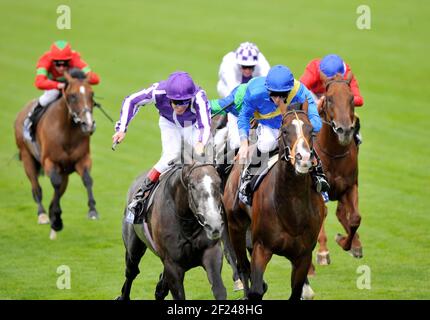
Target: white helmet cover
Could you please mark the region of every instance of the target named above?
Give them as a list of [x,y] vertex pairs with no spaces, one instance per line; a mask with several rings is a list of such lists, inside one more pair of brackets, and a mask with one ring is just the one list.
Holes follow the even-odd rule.
[[239,65],[248,66],[253,66],[257,65],[258,61],[258,57],[259,51],[258,47],[254,44],[250,42],[243,42],[245,43],[241,43],[239,47],[236,51],[236,60]]

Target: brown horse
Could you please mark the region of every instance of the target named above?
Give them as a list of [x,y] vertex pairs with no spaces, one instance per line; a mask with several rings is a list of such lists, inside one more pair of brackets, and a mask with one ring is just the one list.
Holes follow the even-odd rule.
[[16,143],[19,150],[20,158],[23,162],[25,171],[31,183],[33,197],[38,206],[38,220],[40,224],[49,223],[42,202],[42,191],[38,179],[41,169],[49,176],[55,191],[49,209],[49,217],[51,225],[50,239],[56,239],[56,232],[61,230],[63,226],[61,215],[60,199],[66,189],[68,181],[68,175],[75,171],[81,176],[88,193],[89,218],[98,219],[92,188],[93,183],[90,173],[91,164],[90,151],[90,134],[96,129],[92,114],[94,102],[92,89],[83,72],[79,70],[72,70],[70,74],[65,74],[67,85],[60,99],[52,103],[41,118],[36,128],[35,137],[40,154],[35,154],[23,136],[23,123],[30,110],[34,107],[36,100],[29,102],[18,114],[15,123],[15,133]]
[[[265,177],[253,195],[252,207],[248,207],[238,200],[238,191],[240,176],[240,164],[235,164],[227,181],[224,196],[224,201],[228,222],[229,233],[238,259],[238,267],[245,290],[245,295],[250,299],[261,299],[268,287],[263,280],[263,274],[270,259],[275,254],[288,258],[292,263],[291,285],[292,289],[290,299],[300,299],[307,279],[307,272],[312,260],[312,252],[316,244],[318,235],[325,212],[325,207],[321,195],[314,190],[309,172],[312,167],[312,126],[305,111],[291,111],[284,113],[282,126],[280,130],[279,147],[279,159]],[[251,222],[253,250],[250,264],[247,257],[245,241],[246,230]],[[250,278],[251,288],[247,285]]]
[[[351,250],[351,254],[357,258],[362,258],[362,248],[357,231],[360,225],[361,218],[358,208],[358,148],[353,138],[355,123],[353,95],[349,85],[352,77],[352,72],[345,79],[339,74],[332,78],[328,78],[321,72],[321,76],[326,88],[326,94],[320,112],[323,123],[322,128],[316,139],[315,147],[322,161],[324,169],[331,187],[328,198],[332,201],[338,201],[336,213],[338,219],[346,231],[346,236],[338,234],[335,241],[345,250]],[[324,226],[322,226],[318,241],[320,245],[317,255],[317,263],[322,264],[330,264],[329,254]]]

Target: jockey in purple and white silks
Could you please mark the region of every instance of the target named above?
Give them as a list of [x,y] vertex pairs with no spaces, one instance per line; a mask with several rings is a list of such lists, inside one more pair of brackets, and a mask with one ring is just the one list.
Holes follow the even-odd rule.
[[169,163],[181,154],[181,139],[193,147],[198,154],[202,154],[205,146],[208,142],[210,137],[211,112],[205,91],[194,83],[189,74],[185,72],[174,72],[165,80],[155,83],[150,87],[129,95],[124,99],[121,110],[120,119],[116,124],[113,139],[113,143],[120,143],[125,137],[128,126],[137,113],[140,107],[152,103],[159,110],[159,125],[161,133],[162,155],[160,159],[149,172],[144,183],[135,196],[129,208],[135,215],[139,215],[145,195],[156,183],[161,173],[169,169]]

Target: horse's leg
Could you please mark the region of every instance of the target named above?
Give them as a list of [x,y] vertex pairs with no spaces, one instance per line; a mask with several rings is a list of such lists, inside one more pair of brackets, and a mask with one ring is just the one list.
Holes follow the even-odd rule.
[[185,300],[185,293],[183,284],[185,272],[180,266],[167,259],[163,261],[164,265],[164,269],[163,274],[165,275],[168,286],[174,300]]
[[138,238],[133,228],[133,225],[128,223],[124,222],[123,227],[123,241],[126,249],[125,260],[126,266],[125,275],[126,279],[121,290],[121,296],[116,299],[119,300],[130,300],[130,294],[132,283],[137,276],[140,272],[138,267],[141,259],[145,252],[147,248],[145,244]]
[[26,174],[31,183],[32,189],[33,200],[37,203],[38,207],[38,224],[49,224],[49,219],[43,206],[42,201],[42,190],[40,185],[38,181],[38,171],[36,161],[32,156],[26,149],[22,149],[20,152],[21,157],[24,167]]
[[249,224],[250,223],[241,218],[242,221],[235,221],[240,218],[236,217],[241,214],[246,214],[241,212],[236,212],[229,215],[229,217],[235,215],[234,220],[230,221],[230,218],[228,226],[230,238],[237,257],[237,265],[239,274],[244,287],[244,297],[246,298],[248,294],[249,288],[250,264],[247,256],[246,245],[246,231]]
[[[354,247],[354,249],[352,253],[354,257],[361,258],[362,256],[362,252],[361,243],[355,235],[361,221],[361,217],[358,211],[358,188],[355,184],[349,191],[345,193],[339,201],[337,211],[336,213],[339,220],[343,226],[347,233],[347,236],[343,236],[339,234],[336,237],[336,241],[345,251],[351,250],[353,239],[356,238],[355,243],[358,247]],[[349,219],[348,216],[348,211],[349,213]]]
[[88,154],[83,160],[78,162],[75,167],[76,170],[81,177],[84,185],[86,188],[88,196],[88,204],[89,208],[88,217],[90,219],[98,219],[99,215],[95,207],[96,202],[94,198],[92,188],[93,184],[93,180],[91,176],[90,177],[91,160]]
[[318,238],[319,248],[317,254],[317,263],[320,265],[329,265],[331,262],[327,245],[327,236],[325,230],[324,224],[325,220],[324,220],[319,233]]
[[68,174],[60,174],[60,170],[54,166],[52,162],[48,161],[47,160],[48,164],[46,167],[50,168],[48,172],[50,177],[51,183],[54,189],[54,193],[49,209],[49,215],[51,223],[51,230],[50,239],[52,240],[56,239],[56,232],[61,231],[63,227],[61,216],[62,211],[60,205],[60,198],[64,193],[66,189],[68,181]]
[[248,298],[251,300],[261,300],[264,294],[267,289],[267,285],[265,286],[263,279],[263,275],[265,271],[266,267],[272,256],[272,252],[261,243],[259,242],[255,242],[252,252],[251,267],[251,287],[248,294]]
[[221,275],[223,256],[221,246],[219,242],[218,244],[210,248],[206,249],[203,255],[202,260],[202,265],[206,271],[209,282],[210,282],[213,294],[216,300],[226,300],[227,296],[225,287],[223,283]]
[[239,277],[239,275],[237,267],[237,258],[231,243],[228,233],[228,229],[224,228],[222,235],[222,240],[224,247],[224,254],[228,263],[229,263],[233,272],[232,278],[234,283],[234,291],[243,290],[243,285]]
[[290,300],[300,300],[302,296],[302,291],[307,279],[307,273],[312,260],[312,252],[307,254],[299,257],[293,260],[292,261],[291,285],[292,290]]
[[167,296],[169,291],[168,284],[165,278],[164,273],[161,273],[156,288],[155,295],[155,299],[158,300],[164,300],[166,296]]

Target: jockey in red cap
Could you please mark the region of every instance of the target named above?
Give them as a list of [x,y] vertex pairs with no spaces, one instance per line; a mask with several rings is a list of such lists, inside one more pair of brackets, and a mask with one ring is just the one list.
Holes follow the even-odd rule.
[[94,85],[98,84],[100,80],[98,75],[91,70],[87,63],[82,60],[79,53],[73,50],[68,42],[61,40],[51,44],[50,51],[44,53],[39,59],[37,66],[35,85],[39,90],[45,90],[44,94],[38,99],[38,103],[34,109],[29,114],[24,123],[24,136],[28,139],[34,139],[33,134],[35,131],[35,123],[43,113],[44,108],[59,97],[62,89],[66,86],[64,72],[70,69],[77,68],[81,70],[85,73],[90,84]]
[[[300,81],[313,93],[319,109],[323,102],[325,91],[325,87],[320,76],[320,72],[324,74],[326,77],[330,78],[339,73],[346,79],[349,73],[352,72],[350,66],[339,56],[334,54],[330,54],[320,59],[314,59],[307,65],[303,74],[300,78]],[[359,89],[358,82],[353,74],[350,84],[350,88],[354,96],[354,103],[355,107],[359,107],[363,105],[364,101]],[[354,137],[357,144],[358,145],[362,143],[361,136],[359,132],[360,124],[358,115],[356,114],[356,125]]]

